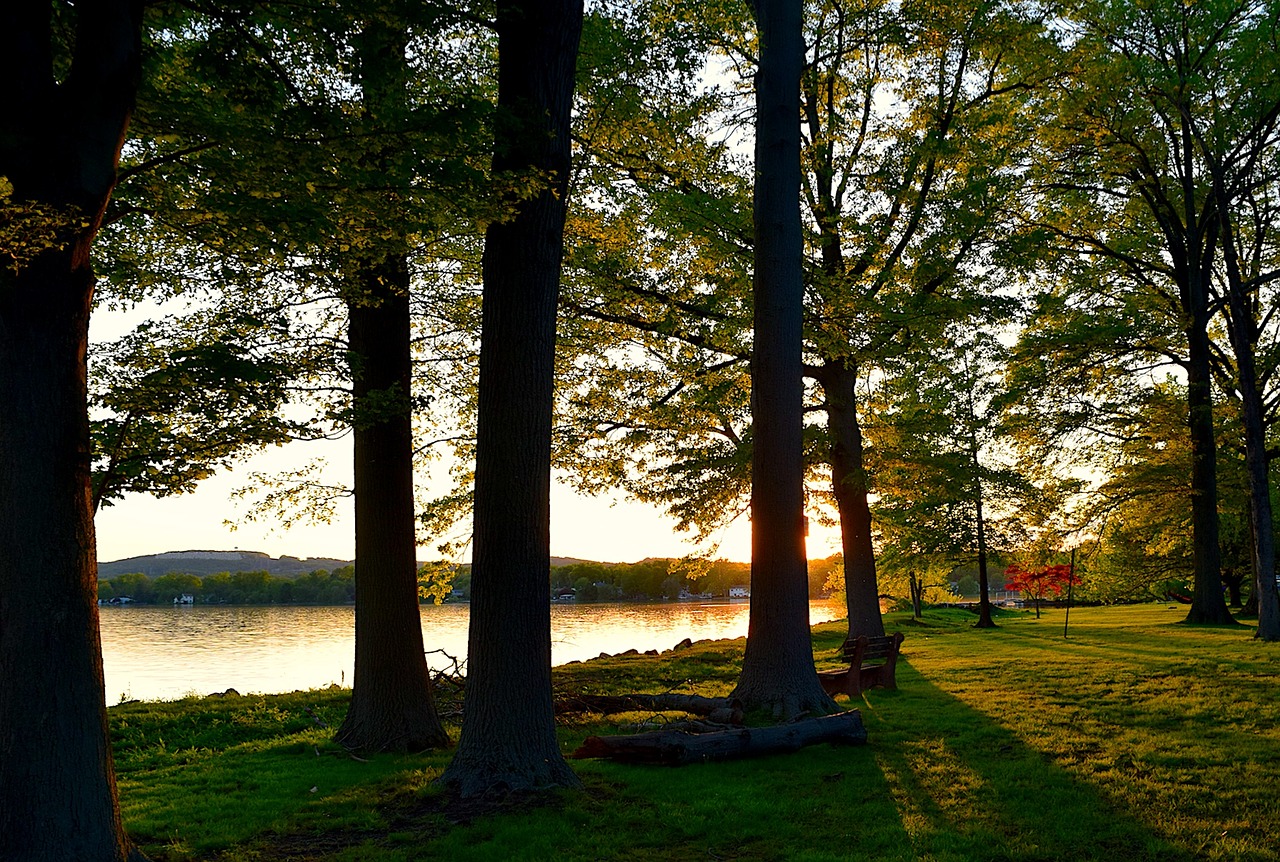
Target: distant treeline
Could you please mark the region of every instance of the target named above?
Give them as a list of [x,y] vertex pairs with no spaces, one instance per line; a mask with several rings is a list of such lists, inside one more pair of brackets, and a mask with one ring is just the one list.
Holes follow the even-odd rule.
[[[140,603],[169,603],[187,594],[200,604],[346,604],[355,601],[354,566],[347,565],[330,571],[317,570],[295,577],[276,577],[265,571],[221,572],[203,577],[185,573],[169,573],[153,578],[141,573],[127,573],[98,581],[98,599],[106,601],[126,596]],[[683,592],[727,596],[731,587],[750,585],[750,564],[719,560],[713,561],[654,558],[630,564],[580,563],[551,568],[550,593],[572,589],[578,602],[675,599]],[[470,567],[458,565],[445,584],[440,584],[440,563],[423,568],[424,601],[430,601],[431,592],[458,599],[469,599]],[[832,569],[840,565],[839,555],[809,562],[809,591],[812,598],[821,595]]]
[[[654,558],[630,564],[579,563],[552,569],[551,582],[553,591],[572,588],[578,601],[649,600],[678,597],[683,592],[727,596],[732,586],[749,587],[751,564],[719,560],[715,561]],[[809,595],[814,598],[823,595],[826,582],[834,569],[842,566],[841,557],[837,555],[830,558],[811,560],[809,564]]]
[[137,602],[150,603],[169,603],[184,595],[191,595],[196,603],[207,604],[345,604],[355,601],[354,567],[345,566],[331,571],[317,570],[292,578],[274,576],[265,571],[223,572],[201,577],[193,574],[171,573],[152,578],[140,573],[128,573],[98,581],[98,599],[105,601],[126,596]]

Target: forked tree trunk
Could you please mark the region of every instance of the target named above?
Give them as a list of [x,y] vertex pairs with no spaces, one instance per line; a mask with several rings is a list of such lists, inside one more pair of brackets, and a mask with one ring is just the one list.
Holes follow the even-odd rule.
[[[380,259],[374,252],[363,255],[346,297],[352,370],[355,516],[355,655],[352,701],[335,740],[349,748],[364,751],[415,751],[446,746],[449,740],[434,706],[422,635],[417,580],[411,396],[412,359],[411,350],[410,275],[402,237],[391,236]],[[359,41],[360,75],[366,117],[385,138],[368,152],[369,167],[385,175],[388,188],[406,188],[408,180],[389,167],[398,160],[391,142],[405,115],[407,69],[404,30],[377,16],[366,25]]]
[[828,456],[832,474],[832,487],[840,519],[849,639],[860,636],[883,637],[885,632],[879,605],[877,574],[872,538],[872,524],[864,459],[863,437],[857,415],[855,394],[856,370],[834,362],[823,366],[818,378],[825,396],[828,430],[831,440]]
[[804,712],[833,713],[836,706],[822,688],[814,667],[808,612],[807,570],[804,540],[802,325],[803,288],[800,189],[799,89],[803,54],[800,0],[756,0],[760,53],[756,81],[756,169],[754,203],[755,267],[753,282],[754,300],[752,514],[752,595],[748,636],[741,674],[733,694],[747,709],[762,708],[786,719]]
[[472,590],[464,721],[458,748],[441,781],[465,797],[496,789],[517,790],[579,785],[559,750],[555,732],[551,684],[549,503],[552,407],[557,306],[570,159],[569,121],[582,16],[582,0],[500,0],[496,9],[499,40],[499,131],[494,158],[494,172],[536,170],[549,173],[554,184],[516,205],[513,219],[491,225],[486,231],[474,507]]
[[349,343],[353,363],[355,532],[355,656],[352,701],[335,740],[350,749],[367,751],[418,751],[447,745],[449,740],[435,710],[422,636],[417,579],[410,388],[411,376],[409,278],[406,260],[401,254],[365,271],[364,296],[348,301]]
[[136,91],[140,56],[141,2],[76,3],[76,42],[69,74],[59,82],[54,69],[51,4],[37,0],[10,0],[0,6],[0,80],[8,100],[0,121],[0,172],[11,184],[14,207],[34,206],[31,232],[4,248],[0,268],[0,859],[27,862],[105,862],[137,857],[122,829],[108,733],[96,598],[97,567],[91,491],[86,378],[86,346],[93,285],[90,251],[115,179],[115,170]]

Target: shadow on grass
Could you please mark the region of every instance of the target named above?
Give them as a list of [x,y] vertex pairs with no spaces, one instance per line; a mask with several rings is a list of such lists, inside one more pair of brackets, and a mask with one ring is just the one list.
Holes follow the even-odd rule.
[[1119,806],[1037,750],[1026,745],[1012,731],[945,692],[900,661],[898,692],[870,692],[863,711],[885,792],[893,798],[901,826],[911,845],[911,853],[900,858],[941,860],[992,859],[1027,860],[1191,860],[1197,855],[1163,840]]

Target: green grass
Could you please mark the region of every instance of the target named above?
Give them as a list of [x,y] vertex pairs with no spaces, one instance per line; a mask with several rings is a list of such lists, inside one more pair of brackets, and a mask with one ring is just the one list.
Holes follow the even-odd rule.
[[[804,860],[1020,860],[1276,860],[1280,819],[1280,646],[1256,642],[1249,629],[1181,626],[1184,609],[1150,606],[1072,610],[1070,638],[1062,638],[1062,611],[1000,614],[997,630],[974,630],[969,612],[927,611],[923,625],[893,614],[887,627],[907,632],[897,691],[871,690],[858,702],[870,735],[866,747],[817,746],[784,756],[675,769],[575,760],[586,791],[513,799],[492,809],[450,801],[432,787],[449,753],[354,760],[327,740],[344,713],[349,691],[334,689],[267,697],[233,697],[122,705],[111,709],[122,803],[129,832],[157,860],[405,862],[412,860]],[[656,657],[617,657],[557,668],[556,685],[566,690],[611,693],[672,690],[717,696],[732,689],[743,642],[719,641]],[[609,725],[581,718],[561,726],[561,742],[568,753],[586,736],[656,717],[630,714]],[[828,668],[843,634],[840,622],[814,628],[818,665]]]

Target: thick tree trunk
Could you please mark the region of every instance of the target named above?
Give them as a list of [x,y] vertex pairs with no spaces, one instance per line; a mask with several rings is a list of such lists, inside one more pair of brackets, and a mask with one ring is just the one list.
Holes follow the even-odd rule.
[[[435,710],[422,638],[417,580],[411,394],[412,363],[411,344],[410,277],[404,237],[392,235],[382,244],[385,250],[352,257],[357,266],[346,296],[352,377],[353,410],[356,583],[355,655],[352,702],[335,740],[356,751],[417,751],[448,745],[448,738]],[[366,118],[380,135],[366,156],[367,166],[383,176],[392,195],[409,183],[393,166],[398,162],[393,142],[406,114],[405,32],[393,22],[376,16],[364,26],[358,43],[360,80]],[[394,227],[395,223],[373,226],[371,236]]]
[[90,483],[85,357],[92,277],[87,268],[71,269],[67,258],[47,256],[20,277],[0,279],[0,477],[0,837],[0,860],[114,860],[127,858],[129,846],[122,830],[109,743],[96,600],[97,574]]
[[86,379],[86,346],[93,287],[90,251],[115,179],[115,170],[136,91],[140,57],[141,2],[77,3],[75,48],[69,72],[60,83],[55,75],[49,2],[14,0],[0,5],[0,78],[9,102],[0,118],[0,174],[12,184],[12,204],[29,209],[31,234],[4,247],[0,276],[0,859],[27,862],[103,862],[137,858],[122,828],[109,743],[96,600],[97,567],[91,491]]
[[1207,331],[1207,314],[1196,314],[1187,332],[1189,350],[1188,375],[1189,423],[1192,455],[1192,520],[1193,572],[1192,602],[1186,621],[1191,623],[1229,624],[1234,622],[1226,603],[1222,589],[1217,502],[1216,443],[1214,434],[1210,371],[1210,349]]
[[348,300],[349,346],[353,364],[356,618],[354,671],[352,701],[335,741],[351,749],[365,751],[418,751],[447,745],[449,740],[435,710],[422,636],[417,579],[410,388],[411,377],[409,275],[406,260],[401,254],[365,271],[363,296]]
[[806,746],[820,743],[861,744],[867,741],[867,733],[858,710],[853,710],[769,727],[746,728],[706,733],[692,733],[671,730],[620,736],[588,737],[573,756],[577,758],[606,758],[622,762],[669,765],[682,765],[744,758],[791,752]]
[[549,503],[551,435],[556,317],[570,158],[569,123],[576,57],[583,16],[581,0],[546,2],[498,2],[500,130],[494,158],[495,171],[549,171],[554,184],[517,205],[513,220],[491,225],[486,232],[475,483],[471,617],[463,729],[457,751],[441,780],[465,797],[498,788],[517,790],[579,784],[560,752],[555,733],[551,684]]
[[814,667],[808,613],[807,567],[804,540],[802,324],[803,289],[800,193],[799,85],[803,55],[800,0],[758,0],[756,7],[760,46],[756,86],[757,123],[754,210],[755,257],[754,294],[752,517],[752,595],[748,636],[742,672],[733,694],[747,709],[762,708],[787,719],[804,712],[833,712],[837,708],[821,686]]
[[857,415],[855,391],[856,369],[846,367],[841,363],[826,363],[817,378],[824,391],[830,447],[828,456],[832,475],[832,485],[840,520],[844,570],[849,640],[859,636],[884,637],[885,631],[880,611],[876,565],[872,540],[872,524],[864,459],[863,437]]

